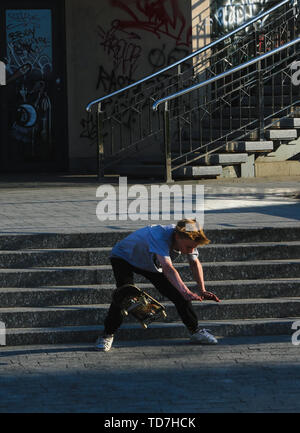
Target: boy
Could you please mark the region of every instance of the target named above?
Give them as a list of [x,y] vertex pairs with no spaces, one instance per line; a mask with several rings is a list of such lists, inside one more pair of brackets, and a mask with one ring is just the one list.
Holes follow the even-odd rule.
[[[219,302],[218,296],[206,291],[205,286],[202,266],[198,258],[197,248],[210,242],[195,220],[189,219],[183,219],[175,225],[164,226],[160,225],[148,226],[134,232],[116,244],[112,250],[110,258],[116,282],[117,287],[134,283],[134,273],[142,275],[151,282],[160,293],[173,302],[181,319],[191,334],[191,342],[203,344],[217,344],[217,339],[205,329],[199,329],[197,316],[190,301],[195,300],[201,301],[205,299]],[[115,333],[122,323],[121,309],[112,301],[111,305],[104,323],[104,335],[98,338],[96,345],[96,350],[109,351],[112,345]],[[189,290],[182,280],[178,272],[173,265],[173,260],[180,254],[186,254],[200,295]]]

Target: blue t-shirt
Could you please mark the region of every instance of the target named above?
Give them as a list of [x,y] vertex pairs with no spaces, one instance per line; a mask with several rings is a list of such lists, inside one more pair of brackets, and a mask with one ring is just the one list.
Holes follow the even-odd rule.
[[[162,269],[156,257],[158,255],[168,258],[172,261],[181,253],[172,249],[172,239],[175,227],[175,224],[165,226],[157,225],[149,226],[139,229],[117,243],[113,248],[111,253],[111,257],[116,257],[121,258],[138,268],[152,272],[162,272]],[[192,259],[198,258],[198,253],[197,249],[194,249],[193,253],[187,255]]]

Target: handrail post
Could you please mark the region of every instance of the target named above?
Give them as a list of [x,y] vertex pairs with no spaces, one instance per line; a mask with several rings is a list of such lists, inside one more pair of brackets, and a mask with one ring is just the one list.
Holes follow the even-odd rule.
[[165,163],[165,182],[169,183],[173,182],[172,178],[171,161],[171,145],[170,124],[170,115],[169,111],[168,102],[166,101],[164,105],[164,141]]
[[260,59],[257,64],[257,72],[258,76],[257,85],[257,108],[259,125],[258,130],[259,140],[263,141],[265,137],[265,133],[264,126],[265,128],[264,113],[264,94],[263,77],[262,66],[262,62]]
[[103,112],[101,109],[101,103],[98,103],[97,110],[97,162],[98,180],[100,180],[104,178],[104,151],[103,132],[103,122],[102,118]]
[[177,74],[178,80],[179,78],[182,74],[182,68],[180,63],[177,67]]

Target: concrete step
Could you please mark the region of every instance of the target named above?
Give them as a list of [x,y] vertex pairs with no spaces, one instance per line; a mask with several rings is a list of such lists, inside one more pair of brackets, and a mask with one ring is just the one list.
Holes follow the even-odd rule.
[[240,141],[234,142],[235,141],[228,143],[226,146],[226,151],[229,152],[245,152],[249,154],[250,153],[259,153],[257,152],[267,153],[272,152],[274,147],[273,141]]
[[[255,141],[257,140],[237,141],[232,140],[228,142],[219,141],[214,145],[220,153],[212,153],[206,156],[201,151],[194,151],[194,157],[204,155],[200,159],[193,162],[193,166],[208,164],[214,165],[218,164],[222,166],[240,164],[246,162],[248,154],[259,153],[264,154],[272,152],[274,148],[274,144],[273,141]],[[200,146],[200,141],[194,140],[193,143],[193,150]],[[175,158],[179,157],[182,155],[178,152],[171,155]],[[190,147],[186,147],[185,150],[190,151]],[[183,148],[182,152],[184,152]]]
[[248,158],[248,154],[247,153],[215,154],[216,153],[208,155],[204,160],[206,164],[211,165],[219,165],[223,166],[230,165],[234,165],[244,163],[246,162]]
[[59,249],[34,249],[14,251],[0,251],[0,268],[36,267],[69,266],[85,266],[109,263],[109,256],[111,252],[111,247],[103,247],[99,248],[81,248]]
[[11,250],[38,249],[55,249],[78,248],[84,248],[111,247],[121,239],[129,234],[130,230],[127,231],[96,232],[98,231],[87,233],[48,233],[26,234],[0,234],[0,243],[2,251]]
[[188,166],[179,168],[173,171],[174,180],[175,179],[198,179],[211,178],[215,178],[222,174],[222,166],[220,165],[217,165],[213,166]]
[[[10,346],[43,344],[89,343],[94,344],[99,335],[103,334],[103,325],[90,325],[88,326],[78,326],[35,328],[12,328],[6,330],[6,344]],[[210,329],[213,334],[218,337],[239,336],[276,335],[291,335],[291,326],[295,319],[289,318],[264,318],[262,319],[238,320],[206,321],[199,321],[200,327]],[[142,340],[162,338],[176,339],[177,338],[187,338],[188,344],[189,334],[184,325],[180,322],[172,323],[159,323],[151,324],[149,328],[145,330],[138,324],[123,324],[116,335],[114,345],[117,347],[119,341],[134,340]]]
[[[102,303],[106,304],[111,302],[112,294],[116,287],[114,283],[109,284],[81,285],[48,286],[21,288],[10,287],[4,288],[0,288],[0,304],[2,308],[21,307],[45,307],[57,305],[81,305],[98,304]],[[300,297],[300,278],[293,278],[287,279],[273,278],[275,279],[255,280],[233,280],[211,281],[206,281],[206,289],[215,293],[221,300],[242,299],[255,298]],[[151,284],[147,283],[139,283],[139,287],[147,292],[160,301],[168,300],[160,294]],[[186,284],[192,291],[195,286],[195,282],[186,282]]]
[[[110,264],[109,258],[111,251],[111,247],[103,247],[101,248],[81,248],[59,249],[35,249],[15,251],[0,251],[0,269],[53,267],[86,266],[94,266],[106,264]],[[292,241],[288,242],[268,242],[237,244],[210,244],[203,248],[199,248],[201,258],[201,262],[222,261],[249,260],[250,258],[257,259],[281,259],[296,258],[300,257],[300,241]],[[183,255],[178,257],[177,261],[182,262],[186,259]]]
[[[115,283],[108,257],[113,244],[127,235],[129,231],[117,233],[55,234],[26,235],[22,236],[1,235],[0,268],[1,287],[0,292],[0,321],[5,323],[7,331],[7,344],[25,344],[94,341],[103,329],[103,321],[107,313]],[[276,228],[218,229],[205,232],[213,243],[199,250],[204,270],[206,288],[216,293],[222,301],[218,304],[213,302],[194,302],[198,318],[216,334],[233,335],[252,335],[248,333],[270,334],[287,333],[293,321],[300,317],[300,227]],[[168,315],[166,322],[154,324],[145,332],[136,321],[126,319],[118,334],[118,338],[145,339],[166,336],[170,338],[188,336],[185,328],[179,321],[178,314],[173,304],[160,295],[144,278],[137,276],[136,283],[166,304]],[[175,264],[185,282],[192,289],[195,285],[188,265],[181,259]]]
[[[11,328],[33,328],[65,326],[86,326],[103,324],[105,318],[110,304],[89,304],[87,305],[71,305],[40,307],[30,307],[0,308],[0,320],[5,323],[6,329]],[[226,320],[266,318],[295,318],[300,317],[300,297],[296,298],[257,299],[237,300],[225,300],[220,303],[209,301],[201,302],[193,301],[194,309],[199,319],[207,321],[220,320]],[[171,323],[179,320],[178,314],[174,305],[169,301],[164,303],[167,313],[166,323]],[[135,319],[130,314],[124,321],[124,323],[136,323]]]
[[[0,239],[1,251],[6,251],[30,249],[57,249],[80,248],[107,248],[111,247],[117,242],[132,232],[132,230],[121,231],[80,233],[63,233],[53,234],[49,233],[31,234],[20,235],[0,234]],[[280,242],[300,240],[300,226],[290,226],[288,227],[265,227],[259,228],[255,227],[237,228],[212,229],[206,230],[206,234],[213,244],[234,244],[260,242]]]
[[[107,265],[101,265],[97,266],[63,267],[24,269],[0,269],[1,287],[38,287],[43,285],[98,284],[114,283],[114,279],[111,266]],[[244,279],[261,279],[264,275],[268,278],[297,278],[300,274],[300,259],[288,259],[284,260],[246,261],[226,262],[209,262],[203,263],[204,274],[207,281],[215,280]],[[191,274],[189,266],[184,263],[174,263],[180,273],[184,281],[191,281]],[[138,275],[136,279],[137,283],[144,282],[144,278]]]
[[291,141],[296,139],[298,135],[297,130],[297,129],[293,128],[295,129],[271,129],[266,131],[266,138],[275,141]]

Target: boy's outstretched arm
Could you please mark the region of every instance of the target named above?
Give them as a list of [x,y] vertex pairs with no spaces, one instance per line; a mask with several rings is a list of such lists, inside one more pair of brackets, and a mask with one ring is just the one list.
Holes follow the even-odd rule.
[[195,300],[202,301],[202,297],[201,297],[195,293],[191,292],[182,280],[178,272],[174,267],[171,261],[165,257],[157,255],[157,258],[161,264],[163,273],[170,282],[183,296],[186,300]]
[[189,264],[193,274],[195,280],[197,284],[197,287],[200,292],[200,297],[201,297],[203,301],[204,299],[208,300],[212,300],[216,302],[220,302],[219,298],[214,294],[211,292],[207,292],[205,288],[204,277],[203,268],[201,263],[198,258],[194,258],[196,259],[191,259],[189,260]]

